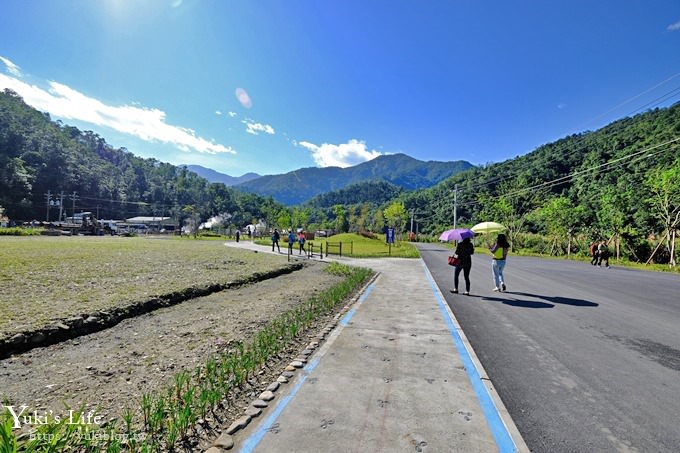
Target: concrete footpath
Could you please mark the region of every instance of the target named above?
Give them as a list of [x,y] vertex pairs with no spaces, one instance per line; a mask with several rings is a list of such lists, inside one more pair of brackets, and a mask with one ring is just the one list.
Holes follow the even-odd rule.
[[[379,273],[304,366],[285,384],[278,389],[266,408],[244,428],[233,435],[234,451],[246,452],[529,452],[525,444],[425,265],[421,259],[366,259],[330,258],[348,264],[371,268]],[[227,245],[272,253],[268,248],[241,241]]]

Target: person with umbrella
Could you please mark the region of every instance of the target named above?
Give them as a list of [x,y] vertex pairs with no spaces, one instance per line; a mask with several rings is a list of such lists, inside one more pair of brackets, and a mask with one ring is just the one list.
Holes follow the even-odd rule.
[[469,277],[472,264],[471,256],[474,254],[474,247],[470,239],[470,235],[461,240],[457,245],[454,255],[459,259],[459,263],[455,266],[454,273],[454,288],[450,291],[453,293],[458,293],[459,280],[459,276],[462,270],[464,276],[466,288],[464,294],[469,295],[471,286]]
[[489,249],[493,256],[492,270],[495,286],[492,291],[506,291],[506,286],[504,280],[503,271],[505,266],[506,260],[510,245],[506,238],[505,234],[498,234],[496,243]]

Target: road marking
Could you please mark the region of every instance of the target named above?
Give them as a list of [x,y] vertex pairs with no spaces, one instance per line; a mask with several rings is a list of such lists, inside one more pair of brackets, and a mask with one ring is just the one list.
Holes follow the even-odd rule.
[[467,348],[456,326],[457,322],[454,324],[455,317],[449,306],[445,301],[440,291],[424,261],[421,261],[424,270],[431,287],[432,291],[443,314],[450,333],[463,362],[465,369],[485,415],[486,419],[500,452],[503,453],[518,452],[518,449],[507,428],[487,388],[483,383],[480,373]]
[[[302,369],[303,372],[296,383],[288,394],[279,400],[274,410],[261,424],[256,431],[247,438],[239,451],[245,453],[251,453],[262,440],[264,436],[272,427],[283,411],[300,389],[319,362],[332,342],[328,341],[325,345],[324,351],[319,350],[314,356],[312,360]],[[357,302],[345,315],[339,323],[340,327],[345,327],[349,322],[356,312],[358,307],[366,300],[372,291],[375,285],[375,279],[361,295]],[[333,339],[334,340],[340,330],[336,330]]]

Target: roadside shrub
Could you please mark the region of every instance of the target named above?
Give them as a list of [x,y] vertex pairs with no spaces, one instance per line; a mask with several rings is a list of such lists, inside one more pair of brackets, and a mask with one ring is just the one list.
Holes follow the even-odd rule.
[[31,236],[40,235],[43,229],[39,228],[34,228],[12,227],[7,228],[0,228],[0,236]]
[[326,267],[325,271],[332,275],[341,276],[349,276],[352,272],[352,268],[346,265],[336,262],[332,262]]
[[378,239],[378,236],[374,233],[367,231],[364,230],[359,233],[362,236],[371,239]]

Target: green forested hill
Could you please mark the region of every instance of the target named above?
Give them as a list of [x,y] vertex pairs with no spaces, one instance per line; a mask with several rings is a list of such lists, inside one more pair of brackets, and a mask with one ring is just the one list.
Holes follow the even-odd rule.
[[432,186],[452,175],[471,168],[472,164],[465,161],[437,162],[433,161],[424,162],[403,154],[382,155],[369,161],[347,168],[332,167],[322,168],[304,168],[284,174],[264,176],[238,185],[240,189],[266,196],[271,196],[276,200],[288,205],[301,204],[317,195],[342,189],[350,185],[368,181],[384,181],[408,190],[413,190]]
[[453,222],[454,198],[456,193],[458,225],[470,225],[479,221],[494,220],[508,225],[511,234],[534,231],[557,238],[564,238],[581,233],[585,238],[622,238],[621,247],[632,251],[649,236],[663,237],[669,229],[677,228],[680,212],[680,103],[668,108],[657,109],[615,122],[599,130],[570,136],[543,146],[524,156],[458,174],[430,189],[403,194],[402,199],[407,209],[419,211],[424,229],[432,233],[451,227]]
[[97,134],[51,121],[49,115],[41,113],[25,104],[19,96],[9,90],[0,93],[0,206],[9,218],[15,220],[58,220],[60,210],[55,207],[48,208],[48,193],[51,204],[63,201],[62,215],[83,211],[90,211],[105,219],[122,219],[140,215],[172,216],[180,222],[184,219],[205,220],[217,214],[228,214],[232,224],[245,225],[255,219],[271,217],[281,206],[268,199],[235,191],[222,184],[212,184],[184,167],[178,167],[152,159],[142,159],[123,149],[115,149]]
[[366,181],[350,185],[342,189],[321,194],[316,196],[304,204],[313,208],[330,208],[336,205],[352,205],[364,203],[369,203],[375,206],[379,206],[396,198],[401,194],[405,192],[403,188],[384,181]]

